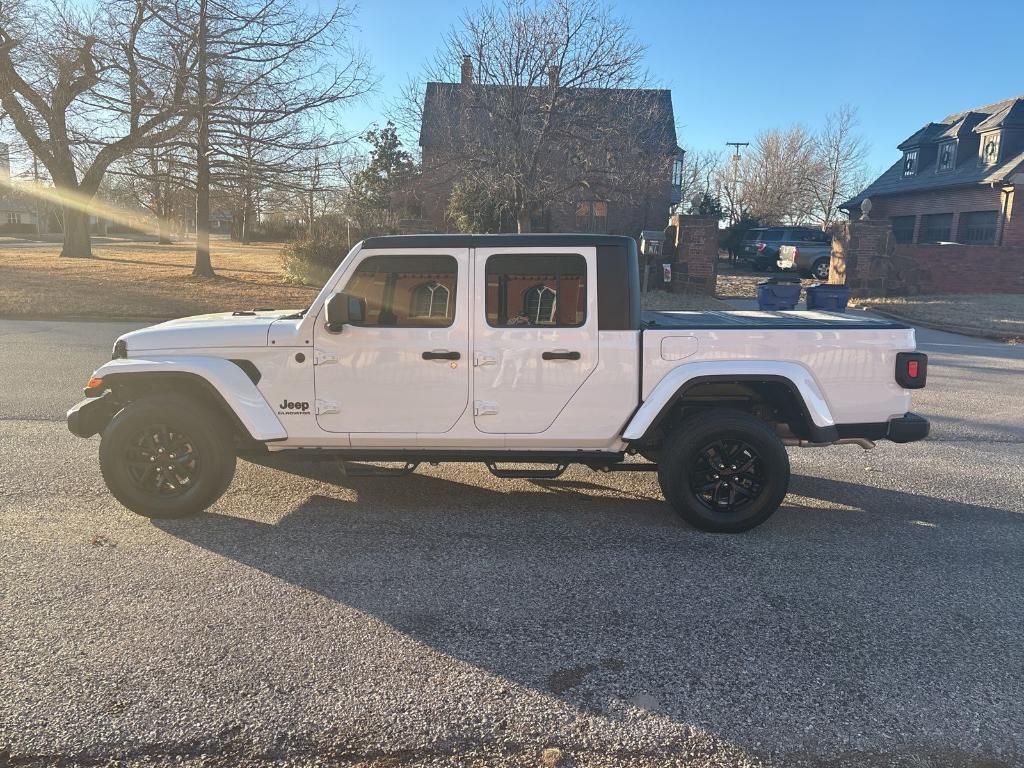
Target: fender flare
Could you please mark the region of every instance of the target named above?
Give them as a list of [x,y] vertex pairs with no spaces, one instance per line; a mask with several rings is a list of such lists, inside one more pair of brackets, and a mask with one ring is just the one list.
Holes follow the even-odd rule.
[[670,371],[657,385],[634,415],[623,432],[623,439],[629,441],[641,440],[654,427],[688,389],[698,384],[711,381],[726,382],[772,381],[781,383],[791,390],[803,408],[815,442],[831,442],[839,438],[833,417],[823,393],[808,369],[798,363],[771,361],[736,360],[732,361],[706,361],[683,364]]
[[244,370],[232,361],[220,358],[197,356],[155,356],[148,358],[132,358],[111,360],[95,371],[93,377],[108,379],[150,374],[163,374],[182,375],[195,378],[208,387],[212,392],[235,417],[253,440],[264,442],[286,439],[288,435],[273,409]]

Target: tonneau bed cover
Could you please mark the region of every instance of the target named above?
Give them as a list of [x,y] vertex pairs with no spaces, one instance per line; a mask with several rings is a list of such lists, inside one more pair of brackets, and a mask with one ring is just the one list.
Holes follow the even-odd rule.
[[694,330],[721,329],[816,329],[847,330],[868,329],[872,330],[891,329],[908,329],[907,325],[884,319],[875,318],[859,314],[855,315],[820,311],[752,311],[642,311],[642,327],[646,330],[690,329]]

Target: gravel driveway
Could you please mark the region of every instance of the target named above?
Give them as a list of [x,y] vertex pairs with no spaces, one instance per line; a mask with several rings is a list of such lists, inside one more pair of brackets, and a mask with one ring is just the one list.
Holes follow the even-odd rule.
[[[153,523],[124,511],[105,492],[96,463],[97,441],[76,440],[57,419],[89,371],[80,362],[90,349],[103,361],[116,328],[89,326],[2,322],[0,449],[6,467],[0,482],[0,766],[86,765],[645,766],[1007,766],[1024,764],[1024,558],[1024,425],[1019,392],[1024,352],[942,334],[921,334],[932,357],[930,385],[917,402],[934,423],[934,439],[919,445],[794,451],[792,493],[770,523],[740,537],[701,534],[676,521],[648,474],[606,476],[575,469],[556,481],[498,481],[476,465],[428,467],[405,479],[345,479],[331,465],[241,462],[233,487],[209,514],[192,520]],[[14,378],[43,370],[34,387]]]

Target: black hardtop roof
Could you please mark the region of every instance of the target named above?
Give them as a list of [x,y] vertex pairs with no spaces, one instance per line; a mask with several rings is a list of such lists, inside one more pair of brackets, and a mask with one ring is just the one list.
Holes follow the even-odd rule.
[[511,247],[591,247],[604,246],[635,247],[635,240],[629,236],[597,234],[530,233],[532,234],[422,234],[377,236],[367,238],[361,242],[364,249],[387,248],[426,248]]

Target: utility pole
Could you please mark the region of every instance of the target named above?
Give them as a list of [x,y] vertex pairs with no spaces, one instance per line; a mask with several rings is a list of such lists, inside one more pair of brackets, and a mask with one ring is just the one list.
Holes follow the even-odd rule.
[[197,77],[197,94],[199,113],[199,120],[197,141],[196,248],[196,260],[192,275],[200,277],[214,277],[210,256],[209,234],[210,208],[209,125],[207,48],[208,26],[208,0],[200,0],[198,28]]
[[745,147],[749,146],[749,142],[726,142],[726,145],[734,148],[734,153],[732,158],[733,168],[733,184],[731,212],[731,224],[735,224],[740,220],[735,207],[738,187],[738,173],[741,147]]

